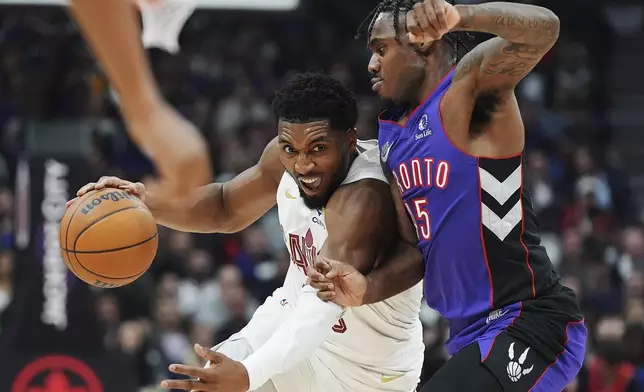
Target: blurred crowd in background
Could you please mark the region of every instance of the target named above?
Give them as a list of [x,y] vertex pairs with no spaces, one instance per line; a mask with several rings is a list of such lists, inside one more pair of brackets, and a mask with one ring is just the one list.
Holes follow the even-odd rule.
[[[559,43],[516,91],[527,131],[526,172],[548,253],[564,281],[580,298],[591,334],[587,363],[570,391],[644,391],[644,236],[640,203],[632,190],[629,175],[622,168],[608,117],[608,89],[614,32],[596,1],[583,2],[587,15],[580,21],[576,0],[542,3],[559,13],[563,29]],[[228,180],[256,162],[266,144],[277,134],[269,99],[275,87],[295,72],[320,70],[333,74],[357,92],[360,104],[359,132],[363,138],[375,138],[380,101],[371,93],[366,68],[369,54],[363,38],[354,41],[355,30],[374,4],[343,5],[341,1],[310,1],[294,13],[274,14],[197,11],[181,34],[181,52],[174,56],[153,50],[149,55],[165,97],[202,131],[208,141],[217,182]],[[210,347],[242,328],[265,297],[280,285],[290,263],[274,210],[255,224],[236,235],[194,235],[160,228],[160,250],[151,270],[144,277],[123,288],[97,291],[96,310],[103,330],[105,347],[130,357],[136,364],[140,387],[151,387],[168,376],[168,363],[198,363],[191,346],[194,342]],[[4,7],[0,16],[0,314],[12,300],[12,271],[15,266],[12,192],[23,130],[27,122],[95,118],[93,150],[86,157],[95,177],[114,175],[130,180],[144,180],[154,173],[151,165],[124,135],[113,93],[64,10],[54,8]],[[442,346],[448,327],[431,309],[423,309],[427,354],[423,378],[430,376],[448,357]]]

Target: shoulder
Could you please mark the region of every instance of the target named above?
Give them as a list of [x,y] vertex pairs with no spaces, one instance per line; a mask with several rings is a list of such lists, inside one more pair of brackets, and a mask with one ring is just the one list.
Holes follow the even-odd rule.
[[395,212],[387,184],[381,181],[372,179],[367,179],[342,186],[335,192],[327,204],[324,215],[328,236],[322,251],[325,257],[345,261],[364,273],[371,269],[381,253],[389,249],[396,236],[392,235],[391,228],[396,228]]
[[361,219],[370,218],[378,219],[393,211],[393,205],[389,185],[382,180],[370,178],[366,178],[344,185],[337,189],[329,200],[325,209],[325,215],[327,222],[331,223],[336,219],[344,225],[362,224],[366,223]]
[[279,183],[284,173],[284,167],[280,160],[280,149],[277,136],[266,145],[258,164],[258,166],[262,174],[267,175]]

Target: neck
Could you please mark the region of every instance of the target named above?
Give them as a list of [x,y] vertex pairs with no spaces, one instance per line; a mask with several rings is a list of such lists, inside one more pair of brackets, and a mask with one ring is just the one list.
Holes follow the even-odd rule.
[[422,86],[419,90],[419,94],[416,98],[417,101],[416,106],[420,105],[436,88],[451,69],[452,65],[446,62],[441,62],[441,64],[437,65],[434,69],[428,72],[428,76],[425,80]]

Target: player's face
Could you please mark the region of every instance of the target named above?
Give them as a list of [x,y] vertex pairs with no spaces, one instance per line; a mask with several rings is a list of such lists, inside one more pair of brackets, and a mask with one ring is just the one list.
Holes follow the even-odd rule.
[[372,54],[368,67],[369,72],[372,76],[372,89],[379,94],[381,98],[399,103],[413,102],[414,98],[418,96],[418,92],[423,84],[426,73],[426,61],[424,57],[415,51],[408,41],[405,31],[404,16],[399,22],[399,31],[403,33],[396,39],[395,30],[393,24],[393,17],[391,13],[382,13],[377,16],[368,42],[368,46]]
[[329,122],[325,120],[306,123],[292,123],[280,120],[278,124],[278,138],[281,151],[281,162],[298,184],[301,196],[307,206],[312,209],[316,209],[324,207],[331,196],[345,178],[349,168],[350,152],[355,151],[356,145],[355,132],[332,131]]

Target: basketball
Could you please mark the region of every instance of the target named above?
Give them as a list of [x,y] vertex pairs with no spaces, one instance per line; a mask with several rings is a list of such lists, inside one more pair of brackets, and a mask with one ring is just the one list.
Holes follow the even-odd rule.
[[157,252],[158,242],[157,225],[151,213],[140,199],[124,191],[112,188],[89,192],[77,200],[68,208],[61,221],[59,235],[59,242],[63,258],[68,267],[78,278],[91,285],[103,288],[112,288],[125,285],[142,276],[151,264]]

